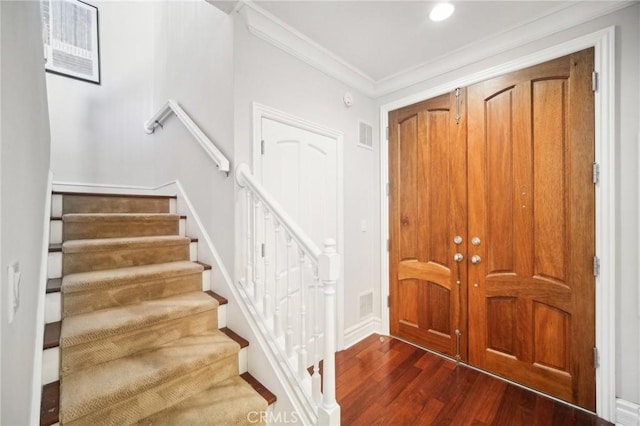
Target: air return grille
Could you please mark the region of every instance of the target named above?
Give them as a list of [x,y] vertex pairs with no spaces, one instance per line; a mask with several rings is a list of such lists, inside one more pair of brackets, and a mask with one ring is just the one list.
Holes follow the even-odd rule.
[[374,292],[370,291],[365,293],[360,294],[359,300],[360,300],[359,318],[363,318],[369,315],[373,314],[373,293]]
[[372,126],[361,121],[359,123],[359,146],[366,148],[373,149],[372,134]]

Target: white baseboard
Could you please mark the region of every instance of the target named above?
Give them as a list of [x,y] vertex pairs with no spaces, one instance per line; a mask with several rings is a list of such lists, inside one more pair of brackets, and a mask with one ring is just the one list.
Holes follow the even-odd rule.
[[640,405],[623,399],[617,398],[616,401],[616,411],[615,424],[621,426],[640,426]]
[[345,330],[344,335],[344,349],[346,349],[362,340],[372,334],[381,332],[381,319],[377,317],[371,317]]

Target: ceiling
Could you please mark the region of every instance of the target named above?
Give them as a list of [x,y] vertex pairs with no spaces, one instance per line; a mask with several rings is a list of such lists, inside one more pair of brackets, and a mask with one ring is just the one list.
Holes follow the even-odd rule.
[[435,1],[267,1],[257,0],[255,4],[341,59],[374,82],[379,82],[427,63],[431,63],[464,47],[468,49],[522,26],[559,12],[578,2],[574,1],[452,1],[456,8],[452,17],[442,22],[433,22],[427,17]]

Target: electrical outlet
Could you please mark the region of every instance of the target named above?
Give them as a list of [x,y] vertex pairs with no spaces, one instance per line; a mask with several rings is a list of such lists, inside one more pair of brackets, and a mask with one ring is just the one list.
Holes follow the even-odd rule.
[[13,262],[8,268],[7,272],[8,294],[7,300],[9,304],[8,309],[8,322],[12,323],[20,304],[20,284],[21,274],[19,262]]

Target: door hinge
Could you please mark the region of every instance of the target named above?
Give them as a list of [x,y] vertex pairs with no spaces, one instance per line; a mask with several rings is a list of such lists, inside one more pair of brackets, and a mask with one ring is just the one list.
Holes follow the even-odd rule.
[[594,256],[593,261],[593,272],[595,277],[598,277],[600,272],[600,261],[598,257],[596,256]]
[[593,350],[594,368],[598,369],[600,365],[599,360],[599,355],[598,348],[594,346]]
[[261,257],[265,257],[265,245],[263,242],[261,245]]
[[598,73],[595,71],[593,71],[592,74],[592,91],[595,92],[598,90]]
[[388,125],[385,129],[385,137],[388,142],[389,139],[389,129]]
[[390,308],[390,295],[388,295],[387,298],[387,307]]
[[594,184],[598,184],[599,183],[600,173],[600,168],[598,163],[594,161],[593,166],[593,182]]
[[263,140],[261,140],[261,155],[264,155],[265,153],[265,141]]
[[387,239],[387,252],[391,251],[390,250],[390,241],[391,240]]
[[386,188],[386,195],[388,198],[390,191],[390,185],[387,181]]
[[456,109],[455,120],[456,124],[459,124],[460,122],[461,117],[460,114],[460,88],[456,88],[455,91],[456,105]]

